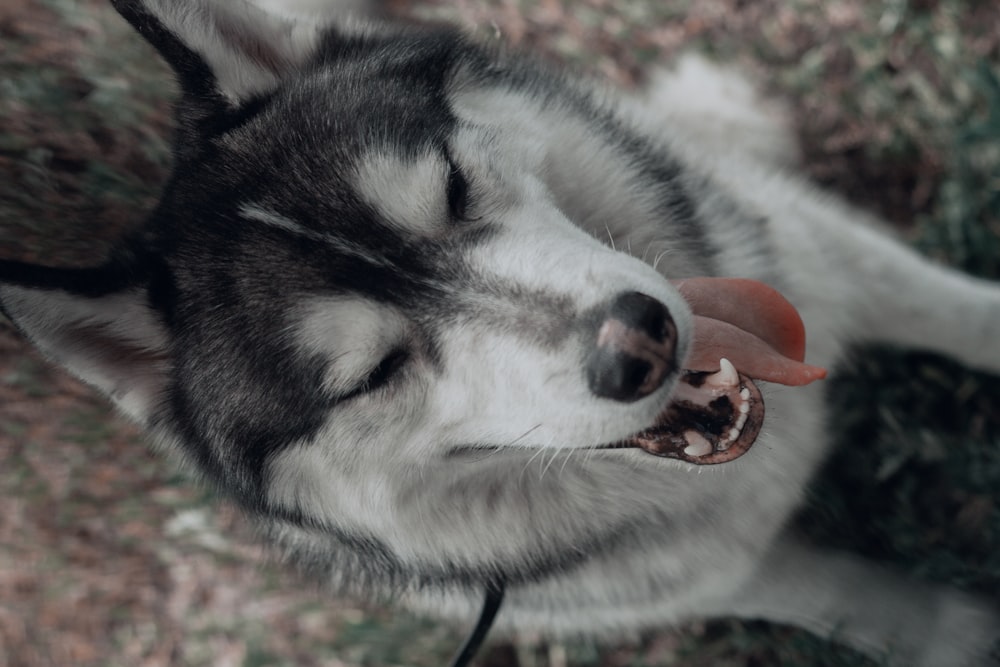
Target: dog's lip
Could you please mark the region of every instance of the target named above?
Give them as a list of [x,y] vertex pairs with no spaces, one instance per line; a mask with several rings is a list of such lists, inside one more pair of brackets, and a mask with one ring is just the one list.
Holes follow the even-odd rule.
[[760,391],[755,383],[744,375],[738,373],[728,360],[723,360],[723,369],[716,373],[688,372],[682,377],[670,401],[651,426],[618,443],[606,447],[612,449],[637,448],[656,456],[675,459],[698,465],[709,465],[729,462],[747,453],[756,441],[763,423],[765,409]]
[[693,316],[692,345],[685,364],[687,369],[675,387],[670,400],[652,425],[609,447],[614,448],[639,448],[648,453],[700,465],[724,463],[734,460],[749,451],[759,434],[764,418],[764,402],[755,381],[769,381],[791,386],[805,385],[826,376],[826,370],[805,363],[805,327],[795,307],[776,290],[758,281],[729,278],[691,278],[671,282],[691,307]]
[[[750,450],[759,435],[764,419],[764,402],[756,382],[763,381],[793,386],[805,385],[827,376],[825,369],[805,363],[805,327],[795,307],[773,288],[754,280],[730,278],[689,278],[670,281],[690,305],[693,317],[692,342],[679,380],[675,383],[669,399],[653,423],[616,442],[587,447],[591,449],[639,449],[656,456],[676,459],[699,465],[719,464],[735,460]],[[461,452],[471,448],[459,448],[454,452]]]

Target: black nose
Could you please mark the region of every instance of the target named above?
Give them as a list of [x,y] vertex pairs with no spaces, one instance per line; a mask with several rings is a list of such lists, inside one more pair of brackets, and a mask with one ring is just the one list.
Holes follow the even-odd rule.
[[637,292],[626,292],[615,298],[604,312],[597,330],[594,346],[586,358],[586,371],[589,388],[597,396],[630,403],[648,395],[659,388],[676,367],[676,328],[667,307],[654,298]]

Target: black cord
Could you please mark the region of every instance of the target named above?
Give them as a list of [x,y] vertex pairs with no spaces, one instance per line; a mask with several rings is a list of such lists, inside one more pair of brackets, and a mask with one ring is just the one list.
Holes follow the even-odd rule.
[[487,586],[483,607],[478,622],[460,650],[450,663],[450,667],[467,667],[483,642],[493,623],[503,600],[505,587],[500,581]]

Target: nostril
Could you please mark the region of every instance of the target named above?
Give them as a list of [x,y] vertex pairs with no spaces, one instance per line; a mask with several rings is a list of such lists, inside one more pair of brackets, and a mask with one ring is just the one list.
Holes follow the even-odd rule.
[[589,388],[596,396],[624,402],[632,402],[651,392],[657,385],[647,390],[641,389],[655,384],[647,381],[654,373],[653,363],[605,348],[596,348],[589,357],[587,371]]
[[616,298],[611,304],[607,313],[608,319],[613,318],[620,321],[628,327],[637,331],[643,332],[655,341],[664,342],[670,337],[674,336],[675,329],[673,321],[666,306],[656,299],[647,295],[637,292],[627,292]]
[[586,371],[590,390],[597,396],[625,402],[635,401],[658,389],[675,368],[676,340],[676,329],[667,307],[654,298],[637,292],[628,292],[617,297],[601,316],[594,344],[586,359]]

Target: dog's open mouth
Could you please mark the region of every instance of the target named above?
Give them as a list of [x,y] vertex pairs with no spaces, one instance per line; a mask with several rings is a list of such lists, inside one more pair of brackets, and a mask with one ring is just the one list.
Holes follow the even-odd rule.
[[690,304],[694,315],[694,342],[686,364],[687,368],[670,401],[653,425],[610,447],[617,448],[640,448],[648,453],[701,465],[724,463],[736,459],[749,451],[759,435],[764,417],[764,402],[755,381],[766,381],[792,386],[802,386],[827,376],[824,369],[804,363],[805,343],[804,326],[795,308],[775,290],[755,281],[734,279],[698,278],[673,282],[675,286]]
[[657,419],[655,424],[614,446],[638,448],[657,456],[673,458],[696,464],[704,465],[728,462],[746,453],[756,440],[763,422],[764,406],[759,389],[750,379],[739,374],[731,362],[723,358],[721,370],[715,373],[699,372],[688,372],[682,377],[671,401]]

